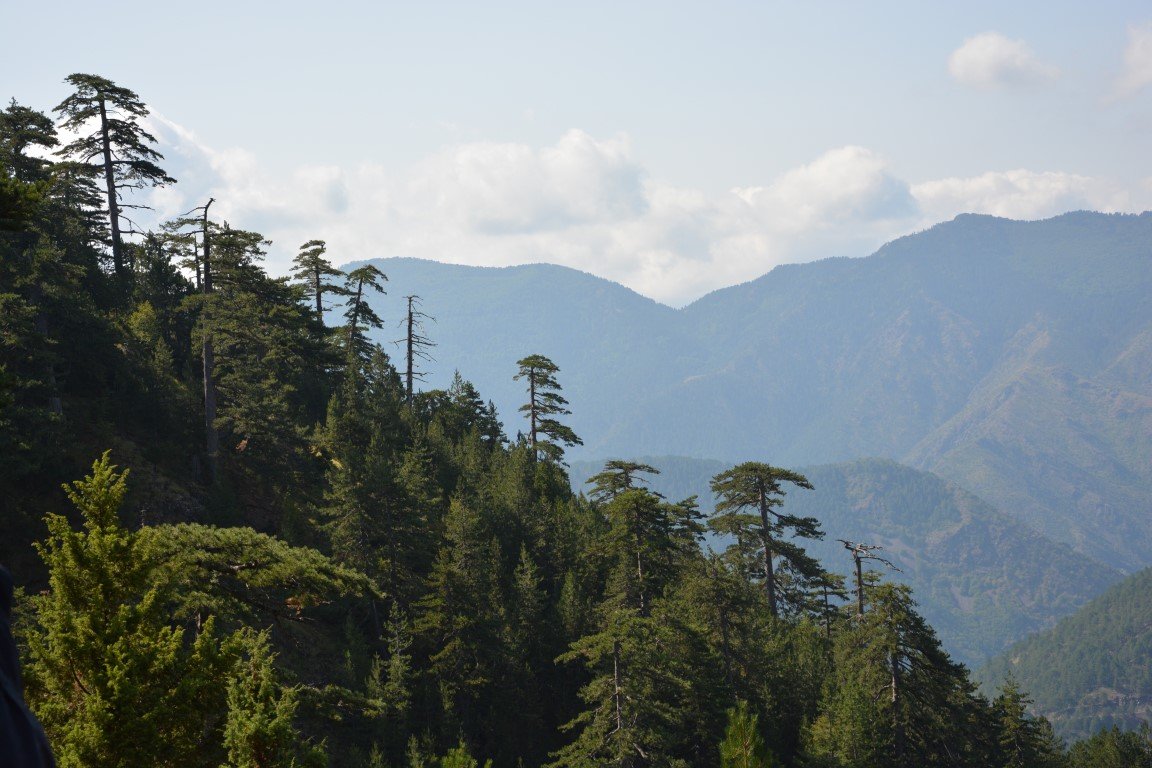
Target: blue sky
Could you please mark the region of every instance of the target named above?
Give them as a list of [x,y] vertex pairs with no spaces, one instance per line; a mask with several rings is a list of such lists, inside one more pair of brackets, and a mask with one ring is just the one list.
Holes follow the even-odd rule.
[[[1152,206],[1152,7],[1145,3],[712,2],[510,3],[203,2],[187,5],[134,2],[29,4],[0,0],[6,45],[0,48],[0,97],[47,110],[67,95],[64,77],[75,71],[101,74],[137,91],[155,110],[153,126],[179,185],[152,195],[159,216],[178,213],[212,195],[233,225],[262,231],[275,241],[269,267],[281,271],[297,245],[316,236],[328,240],[335,261],[399,255],[492,265],[551,260],[598,274],[675,305],[715,288],[755,277],[779,263],[870,252],[884,241],[968,211],[1035,219],[1078,208],[1136,212]],[[104,29],[113,29],[114,47],[102,45]]]

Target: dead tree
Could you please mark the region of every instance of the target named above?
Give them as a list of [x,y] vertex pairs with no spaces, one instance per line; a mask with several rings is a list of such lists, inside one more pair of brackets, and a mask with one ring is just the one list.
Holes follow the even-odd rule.
[[877,550],[884,549],[880,546],[851,542],[843,539],[838,539],[852,554],[854,559],[856,580],[857,616],[862,617],[864,613],[864,595],[862,561],[869,560],[878,562],[897,572],[903,572],[889,560],[876,554]]
[[417,359],[429,362],[435,361],[428,350],[435,346],[434,342],[424,334],[424,320],[430,320],[434,322],[435,318],[419,310],[421,299],[418,295],[405,296],[407,303],[406,317],[402,322],[406,330],[405,338],[394,343],[404,343],[406,360],[405,381],[406,402],[411,403],[414,389],[414,380],[424,381],[426,373],[417,370]]

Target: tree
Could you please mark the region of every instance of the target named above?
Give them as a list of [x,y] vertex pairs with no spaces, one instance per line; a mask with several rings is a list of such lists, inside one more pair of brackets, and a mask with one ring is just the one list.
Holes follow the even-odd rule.
[[326,278],[336,278],[345,277],[345,273],[334,267],[330,261],[325,258],[326,248],[326,241],[313,239],[300,246],[299,253],[294,259],[291,275],[297,279],[304,290],[304,295],[314,302],[316,319],[320,326],[324,326],[324,314],[325,306],[323,298],[325,293],[343,295],[345,290],[343,285],[327,281]]
[[1001,768],[1061,768],[1064,764],[1061,746],[1046,719],[1030,715],[1027,710],[1032,701],[1019,687],[1015,680],[1009,679],[1003,686],[991,705],[991,716],[998,732],[996,738],[996,764]]
[[933,630],[917,612],[909,590],[905,585],[882,584],[873,588],[870,596],[871,610],[838,633],[834,641],[834,674],[828,679],[819,713],[809,729],[809,754],[836,760],[833,764],[854,768],[905,768],[936,765],[989,765],[989,756],[986,747],[986,715],[963,666],[953,661],[942,648]]
[[61,116],[61,129],[78,133],[86,129],[91,121],[98,120],[95,131],[80,136],[58,151],[60,155],[86,165],[93,174],[103,174],[111,235],[114,270],[122,278],[126,273],[122,225],[123,209],[144,207],[121,202],[121,190],[170,184],[176,181],[155,163],[163,159],[162,155],[150,147],[157,140],[136,122],[150,111],[134,92],[100,76],[76,73],[67,77],[65,81],[76,90],[53,110]]
[[720,768],[770,768],[776,764],[759,731],[759,719],[757,714],[749,709],[748,701],[740,700],[728,713],[728,723],[724,740],[720,745]]
[[1069,751],[1068,768],[1152,768],[1152,733],[1146,723],[1139,731],[1122,731],[1116,726],[1100,731],[1091,737],[1075,743]]
[[299,766],[326,766],[327,760],[323,750],[301,739],[292,723],[298,706],[298,689],[280,685],[273,664],[275,653],[271,650],[268,631],[258,632],[249,629],[239,633],[237,638],[242,657],[229,681],[227,695],[228,709],[223,738],[228,754],[227,768],[295,768]]
[[602,471],[588,479],[585,483],[593,486],[590,494],[593,499],[599,501],[610,501],[623,492],[635,488],[638,474],[660,474],[659,470],[647,464],[631,461],[614,459],[606,462]]
[[0,113],[0,167],[6,167],[14,179],[23,182],[43,181],[49,177],[50,164],[47,160],[26,154],[29,147],[36,146],[47,149],[58,145],[56,130],[50,119],[42,113],[20,105],[13,99],[7,109]]
[[406,333],[404,338],[406,367],[404,376],[405,380],[406,402],[411,404],[413,396],[413,388],[414,380],[424,381],[424,374],[416,369],[416,360],[433,361],[428,350],[436,344],[423,334],[423,321],[428,319],[435,320],[431,316],[419,310],[420,297],[416,295],[410,295],[405,297],[407,304],[407,310],[405,323]]
[[527,414],[529,421],[529,445],[537,456],[555,462],[562,461],[565,446],[583,445],[582,441],[571,429],[553,417],[571,414],[567,407],[568,401],[559,394],[561,388],[554,375],[560,370],[552,361],[543,355],[533,354],[518,361],[519,371],[514,380],[527,379],[529,400],[519,408],[519,412]]
[[856,616],[863,616],[865,608],[865,575],[863,571],[863,561],[868,560],[878,562],[892,570],[900,572],[900,569],[887,559],[874,553],[884,548],[878,545],[872,545],[853,542],[841,539],[840,541],[848,551],[852,553],[855,569],[857,607]]
[[30,702],[48,733],[62,768],[95,768],[192,765],[203,758],[205,733],[212,731],[218,713],[224,709],[221,685],[233,663],[210,618],[193,634],[171,624],[165,611],[172,594],[171,584],[138,534],[121,527],[117,515],[127,490],[126,472],[118,472],[106,453],[94,463],[89,476],[66,487],[68,495],[84,519],[84,531],[74,531],[63,515],[49,514],[46,519],[50,536],[36,547],[48,568],[50,591],[33,599],[34,621],[28,632],[29,662],[26,669]]
[[[743,548],[750,534],[758,541],[762,571],[768,606],[773,616],[778,616],[777,579],[774,568],[774,557],[781,556],[804,575],[817,576],[820,572],[819,565],[805,554],[803,549],[779,538],[786,533],[807,538],[823,538],[815,518],[802,518],[775,511],[783,501],[782,483],[789,483],[801,488],[812,489],[811,483],[802,474],[758,462],[745,462],[713,477],[710,488],[719,499],[710,525],[718,532],[733,535],[737,538],[736,548]],[[756,514],[748,514],[744,510],[753,510]]]
[[349,365],[360,364],[353,361],[365,362],[371,353],[372,345],[366,337],[367,328],[381,328],[383,323],[367,301],[365,290],[370,289],[382,294],[385,293],[382,283],[388,279],[384,273],[371,264],[366,264],[346,274],[344,292],[349,298],[346,305],[345,317],[347,321],[346,350]]

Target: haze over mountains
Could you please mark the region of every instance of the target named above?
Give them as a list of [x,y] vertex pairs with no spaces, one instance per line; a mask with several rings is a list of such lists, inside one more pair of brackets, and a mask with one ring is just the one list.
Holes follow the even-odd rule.
[[[372,299],[383,318],[398,318],[402,295],[419,294],[436,322],[427,328],[441,359],[453,361],[500,410],[508,431],[515,435],[522,394],[513,377],[516,359],[536,351],[554,359],[573,412],[568,421],[586,443],[572,458],[677,454],[731,462],[755,458],[787,467],[880,456],[932,471],[1108,566],[1131,570],[1151,562],[1152,516],[1147,514],[1152,483],[1152,223],[1152,214],[1114,215],[1081,212],[1030,223],[969,214],[884,246],[874,256],[780,267],[755,281],[717,291],[678,311],[603,279],[552,264],[480,269],[409,259],[376,260],[390,278],[390,295]],[[429,386],[444,386],[452,372],[432,366]],[[376,338],[388,342],[401,334],[388,328]]]

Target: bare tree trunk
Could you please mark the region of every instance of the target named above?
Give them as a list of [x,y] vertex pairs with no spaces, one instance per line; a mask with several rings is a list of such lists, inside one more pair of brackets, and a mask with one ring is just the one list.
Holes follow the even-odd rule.
[[636,553],[638,594],[639,600],[639,607],[641,616],[646,616],[647,612],[646,599],[644,583],[644,575],[642,565],[641,553],[638,544]]
[[363,280],[358,283],[349,324],[348,335],[348,353],[351,357],[355,355],[355,349],[354,345],[358,326],[359,311],[362,297]]
[[323,288],[322,277],[319,266],[314,271],[314,283],[316,302],[316,312],[318,321],[322,327],[324,324],[322,297]]
[[530,395],[530,443],[533,450],[533,457],[536,458],[537,434],[537,406],[536,389],[535,370],[529,371]]
[[413,394],[414,358],[413,360],[414,350],[413,344],[414,336],[414,324],[413,303],[414,297],[408,297],[407,320],[406,357],[407,366],[406,371],[406,401],[411,404]]

